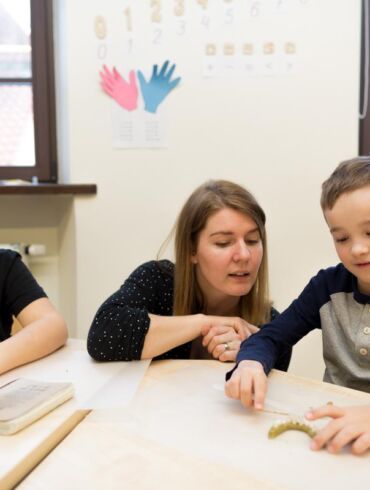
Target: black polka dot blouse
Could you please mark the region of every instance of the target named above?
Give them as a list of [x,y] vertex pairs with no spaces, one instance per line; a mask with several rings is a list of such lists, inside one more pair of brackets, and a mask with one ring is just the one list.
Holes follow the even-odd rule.
[[[174,264],[166,259],[159,261],[152,261],[145,263],[134,270],[118,291],[108,298],[99,309],[93,321],[88,334],[87,349],[92,358],[99,361],[123,361],[140,360],[145,338],[150,322],[149,313],[156,315],[171,316],[173,312],[174,272]],[[191,352],[191,342],[188,342],[154,358],[158,359],[189,359]],[[286,370],[290,359],[291,350],[284,354],[283,367],[277,366],[277,368]],[[271,312],[271,320],[278,316],[278,312],[272,307]]]
[[[140,266],[131,274],[118,291],[108,298],[99,309],[90,328],[87,343],[88,352],[94,359],[102,361],[127,361],[140,359],[146,334],[149,328],[150,320],[148,313],[165,316],[171,316],[173,311],[174,267],[173,263],[167,260],[147,262]],[[191,341],[168,351],[154,359],[190,359]]]

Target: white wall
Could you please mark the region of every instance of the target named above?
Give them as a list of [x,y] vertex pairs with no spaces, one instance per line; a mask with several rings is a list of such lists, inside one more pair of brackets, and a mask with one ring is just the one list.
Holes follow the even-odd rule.
[[[27,263],[32,272],[46,292],[57,309],[65,311],[63,300],[65,293],[65,289],[61,290],[60,283],[61,272],[60,267],[60,259],[64,256],[60,252],[60,244],[62,243],[61,226],[67,214],[72,202],[72,196],[0,196],[0,207],[3,211],[0,215],[0,244],[41,244],[45,246],[45,255],[39,256],[27,256]],[[73,276],[68,273],[68,283],[73,282]]]
[[[199,5],[189,0],[186,20],[195,33],[185,41],[167,35],[167,43],[155,48],[150,42],[149,2],[135,2],[55,0],[57,93],[59,110],[58,129],[61,174],[66,182],[92,182],[98,184],[98,195],[95,199],[76,198],[64,222],[66,255],[62,252],[61,261],[72,255],[75,289],[64,307],[74,335],[84,338],[97,308],[106,297],[116,289],[137,265],[154,257],[170,229],[183,202],[195,187],[209,178],[224,178],[239,182],[254,193],[267,213],[272,296],[278,309],[286,307],[318,269],[338,262],[319,208],[320,185],[339,161],[356,155],[358,150],[358,109],[360,22],[360,1],[334,0],[289,1],[294,8],[278,17],[267,17],[246,25],[248,36],[258,45],[268,38],[279,44],[292,39],[297,43],[296,67],[292,76],[251,79],[247,77],[223,77],[206,79],[202,77],[203,47],[208,38],[199,34],[199,13],[191,17]],[[115,65],[125,77],[131,68],[148,70],[154,62],[161,63],[168,58],[177,63],[177,73],[182,76],[182,84],[168,97],[169,144],[167,149],[112,149],[111,102],[100,90],[98,72],[103,62],[110,66]],[[311,335],[297,347],[292,372],[320,377],[322,370],[319,335]],[[124,7],[134,4],[136,13],[135,40],[140,41],[135,56],[125,52]],[[102,61],[96,56],[100,41],[94,34],[94,18],[102,14],[107,21],[107,57]],[[232,36],[236,44],[247,40],[245,30],[234,30],[212,38],[219,44]],[[164,32],[172,21],[168,15],[162,25]],[[166,9],[170,2],[163,1]]]

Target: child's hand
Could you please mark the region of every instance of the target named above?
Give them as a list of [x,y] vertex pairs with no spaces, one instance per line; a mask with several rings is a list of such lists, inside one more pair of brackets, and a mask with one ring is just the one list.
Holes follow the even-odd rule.
[[306,415],[306,419],[313,420],[328,416],[334,418],[313,438],[310,449],[319,450],[325,445],[330,453],[337,453],[347,444],[352,443],[352,454],[363,454],[366,450],[370,448],[370,405],[340,408],[333,405],[326,405],[310,411]]
[[229,380],[225,383],[225,392],[228,397],[235,399],[240,399],[241,403],[246,407],[253,407],[258,410],[262,410],[267,387],[267,379],[262,364],[256,361],[241,361]]

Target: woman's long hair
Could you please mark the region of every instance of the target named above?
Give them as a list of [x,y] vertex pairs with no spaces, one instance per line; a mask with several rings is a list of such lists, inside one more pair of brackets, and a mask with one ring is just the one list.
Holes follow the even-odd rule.
[[205,308],[204,298],[196,279],[195,267],[191,260],[192,254],[196,251],[199,234],[205,227],[208,219],[216,212],[224,208],[229,208],[240,212],[253,219],[258,228],[263,246],[263,256],[256,280],[249,293],[240,298],[240,316],[254,325],[260,325],[270,320],[271,306],[268,289],[268,273],[267,248],[265,226],[265,214],[251,193],[237,184],[223,180],[211,180],[197,188],[188,199],[182,209],[176,222],[175,235],[175,243],[174,306],[173,315],[182,315],[193,314],[203,312]]

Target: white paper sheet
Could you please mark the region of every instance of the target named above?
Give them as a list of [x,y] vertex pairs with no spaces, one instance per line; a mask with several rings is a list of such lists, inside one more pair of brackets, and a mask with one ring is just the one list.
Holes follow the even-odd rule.
[[74,399],[78,408],[88,409],[103,408],[114,408],[126,406],[132,399],[151,361],[115,362],[95,362],[88,354],[85,349],[85,343],[82,343],[83,349],[77,350],[67,346],[47,357],[16,369],[0,376],[0,386],[19,377],[30,378],[41,381],[72,382],[75,390],[75,395]]

